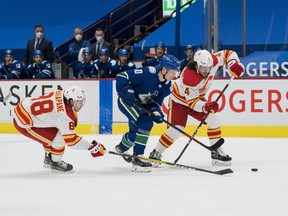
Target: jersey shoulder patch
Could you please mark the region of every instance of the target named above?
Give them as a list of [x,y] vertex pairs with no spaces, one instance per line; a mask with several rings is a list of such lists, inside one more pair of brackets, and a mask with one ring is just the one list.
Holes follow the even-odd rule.
[[187,67],[186,67],[183,72],[183,78],[182,76],[183,81],[183,85],[184,84],[187,86],[195,87],[196,86],[203,80],[203,77],[198,74],[197,71],[190,69]]
[[156,72],[156,68],[154,67],[148,66],[148,69],[149,73],[155,74]]

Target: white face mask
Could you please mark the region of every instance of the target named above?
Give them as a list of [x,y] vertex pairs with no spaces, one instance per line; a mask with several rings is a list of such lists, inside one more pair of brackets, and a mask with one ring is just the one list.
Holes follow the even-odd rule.
[[79,41],[82,39],[82,35],[81,34],[77,34],[75,37],[76,40]]
[[103,38],[103,36],[97,36],[96,39],[98,42],[102,42]]
[[36,32],[36,37],[39,39],[43,37],[43,33],[41,32]]

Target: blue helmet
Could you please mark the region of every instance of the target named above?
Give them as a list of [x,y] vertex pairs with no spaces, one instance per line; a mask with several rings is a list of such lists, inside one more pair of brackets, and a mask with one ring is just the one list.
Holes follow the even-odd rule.
[[128,56],[129,54],[128,50],[126,49],[120,49],[117,54],[119,55],[117,56]]
[[159,63],[160,67],[164,67],[168,70],[166,71],[173,70],[179,70],[180,68],[180,64],[178,60],[175,56],[171,55],[167,55],[169,54],[162,56],[162,58],[161,58]]
[[99,51],[99,56],[100,56],[104,55],[109,56],[109,50],[106,48],[101,48]]
[[83,55],[87,54],[90,55],[88,54],[92,55],[92,51],[89,47],[85,47],[83,51]]
[[200,46],[196,46],[189,44],[187,46],[186,44],[185,51],[189,50],[193,50],[191,51],[195,52],[199,50],[202,50]]
[[163,48],[165,50],[166,48],[165,44],[163,42],[159,42],[155,44],[155,49],[157,49],[159,47]]
[[194,51],[194,46],[190,44],[189,44],[185,47],[185,51],[190,50]]
[[104,55],[109,56],[109,50],[106,48],[101,48],[99,51],[99,56],[100,56]]
[[40,50],[35,50],[33,53],[33,59],[35,56],[39,56],[43,57],[44,56],[42,51]]
[[5,51],[5,56],[14,56],[14,54],[13,50],[9,49],[8,49],[6,50]]

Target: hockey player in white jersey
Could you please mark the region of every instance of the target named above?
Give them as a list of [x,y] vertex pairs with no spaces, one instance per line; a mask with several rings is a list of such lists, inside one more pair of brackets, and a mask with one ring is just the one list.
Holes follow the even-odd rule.
[[101,144],[94,140],[91,143],[87,141],[81,136],[76,134],[75,129],[77,125],[77,113],[84,106],[86,98],[83,89],[77,86],[69,86],[67,89],[54,91],[42,96],[32,98],[28,97],[22,100],[14,109],[14,118],[13,120],[15,128],[23,135],[42,144],[45,151],[44,166],[46,168],[51,168],[52,172],[73,172],[73,167],[71,164],[67,163],[62,160],[66,145],[75,149],[86,150],[90,151],[92,156],[96,157],[104,155],[105,151],[105,147]]
[[[189,62],[182,72],[180,77],[173,85],[173,91],[170,97],[169,105],[168,118],[169,122],[182,130],[184,130],[187,123],[188,115],[201,122],[207,112],[210,112],[204,123],[208,125],[207,134],[211,145],[215,144],[222,136],[221,133],[221,126],[219,116],[217,112],[218,108],[218,104],[216,101],[208,102],[205,96],[213,81],[215,74],[220,66],[226,65],[229,69],[232,76],[238,78],[244,70],[242,66],[239,63],[238,55],[233,50],[223,50],[213,54],[210,53],[206,50],[200,50],[195,53],[193,60]],[[166,132],[162,134],[155,149],[150,153],[150,158],[157,159],[161,159],[163,152],[173,144],[182,134],[172,127],[169,127]],[[225,154],[221,147],[211,153],[212,163],[214,165],[230,165],[232,159],[229,155]]]

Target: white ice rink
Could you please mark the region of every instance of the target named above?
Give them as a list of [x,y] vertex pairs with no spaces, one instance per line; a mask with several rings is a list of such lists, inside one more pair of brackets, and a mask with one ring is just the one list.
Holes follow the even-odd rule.
[[[42,166],[44,154],[41,145],[20,135],[0,135],[0,216],[129,216],[240,216],[288,216],[288,139],[232,138],[227,138],[224,147],[225,152],[230,154],[233,159],[231,168],[235,173],[222,176],[191,170],[163,165],[161,168],[153,169],[151,173],[134,173],[130,171],[131,165],[125,162],[121,157],[108,154],[101,158],[92,158],[88,151],[82,151],[66,148],[64,160],[74,165],[74,174],[53,174]],[[224,168],[211,166],[210,152],[193,141],[178,163],[211,170],[219,170]],[[189,138],[183,137],[163,155],[163,160],[173,162],[177,157],[187,142]],[[101,142],[110,150],[120,141],[121,135],[83,136],[89,140],[96,139]],[[145,155],[147,156],[157,142],[158,136],[152,136],[149,140]],[[207,143],[207,138],[199,137],[202,142]],[[254,167],[259,169],[258,173],[250,170]]]

